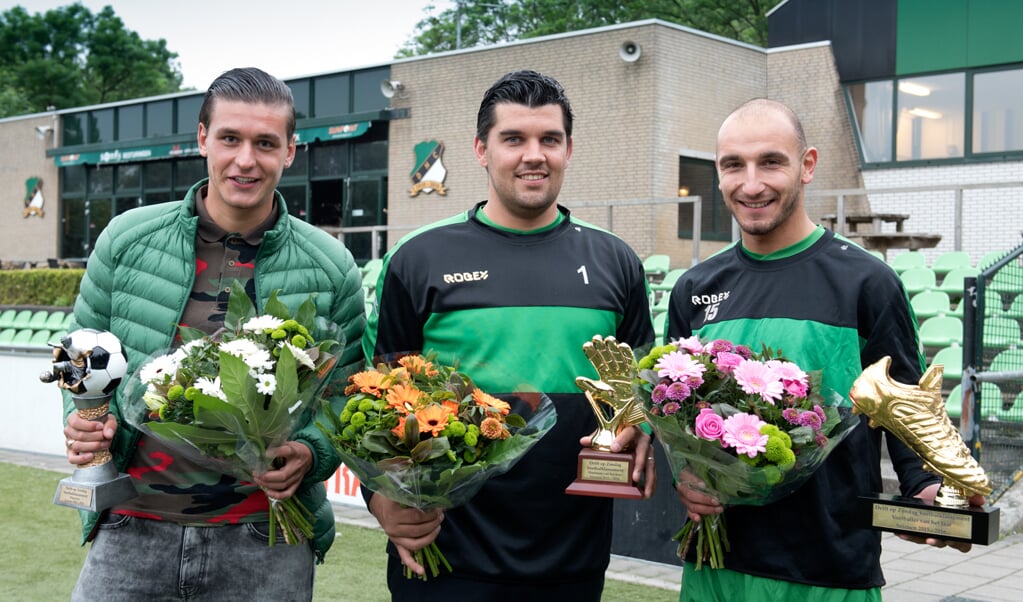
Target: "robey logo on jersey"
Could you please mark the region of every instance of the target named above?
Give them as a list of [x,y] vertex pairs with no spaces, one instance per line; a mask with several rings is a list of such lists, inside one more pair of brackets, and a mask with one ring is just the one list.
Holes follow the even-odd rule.
[[488,276],[488,271],[484,270],[485,271],[461,272],[457,272],[443,275],[443,281],[446,283],[458,283],[487,280]]
[[694,306],[704,306],[705,317],[704,320],[706,322],[713,321],[717,315],[720,303],[728,299],[730,295],[730,290],[718,293],[698,295],[691,295],[691,301]]

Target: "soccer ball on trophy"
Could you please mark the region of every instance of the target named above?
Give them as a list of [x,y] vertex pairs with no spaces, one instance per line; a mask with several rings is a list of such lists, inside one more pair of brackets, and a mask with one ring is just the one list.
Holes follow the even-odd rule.
[[59,346],[54,345],[54,360],[51,370],[40,375],[40,380],[47,382],[58,381],[61,387],[69,390],[73,397],[85,399],[104,398],[111,396],[127,372],[127,359],[119,339],[110,332],[86,328],[72,332],[62,338]]

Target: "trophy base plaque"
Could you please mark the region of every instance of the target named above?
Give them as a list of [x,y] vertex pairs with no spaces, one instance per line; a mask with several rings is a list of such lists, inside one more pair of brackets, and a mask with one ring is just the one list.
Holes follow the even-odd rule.
[[921,537],[929,537],[987,545],[999,540],[999,508],[970,506],[964,507],[945,506],[914,498],[909,498],[887,494],[874,494],[858,497],[857,518],[860,525],[869,528]]
[[584,449],[579,454],[577,479],[566,490],[566,494],[631,499],[643,499],[643,491],[632,483],[631,476],[635,460],[631,454],[606,452]]
[[72,475],[61,480],[54,497],[54,504],[95,512],[101,511],[137,496],[137,492],[134,487],[130,475],[116,473],[112,462],[100,465],[76,469]]

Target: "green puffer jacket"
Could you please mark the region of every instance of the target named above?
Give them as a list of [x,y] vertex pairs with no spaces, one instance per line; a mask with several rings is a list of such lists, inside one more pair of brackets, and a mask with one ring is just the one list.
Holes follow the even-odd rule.
[[[204,180],[191,187],[184,200],[134,209],[113,219],[99,237],[89,260],[74,309],[75,323],[72,328],[85,327],[110,331],[120,339],[128,358],[128,375],[132,374],[154,354],[169,349],[191,291],[196,271],[194,245],[198,221],[195,211],[195,196],[208,181]],[[361,288],[361,274],[348,250],[326,232],[288,215],[282,195],[275,193],[280,216],[274,228],[266,234],[256,259],[255,284],[259,309],[274,290],[280,289],[278,296],[293,312],[313,292],[318,315],[329,317],[342,329],[347,344],[335,373],[338,377],[362,362],[360,340],[365,324],[364,297]],[[292,438],[306,444],[313,453],[313,465],[296,494],[304,505],[315,514],[313,548],[320,562],[335,537],[334,517],[323,482],[333,474],[341,460],[313,419]],[[123,421],[119,399],[124,382],[111,402],[111,410],[120,424],[111,449],[118,470],[124,471],[142,434]],[[100,514],[82,511],[83,544],[90,539]],[[64,392],[64,418],[75,409],[71,396]]]

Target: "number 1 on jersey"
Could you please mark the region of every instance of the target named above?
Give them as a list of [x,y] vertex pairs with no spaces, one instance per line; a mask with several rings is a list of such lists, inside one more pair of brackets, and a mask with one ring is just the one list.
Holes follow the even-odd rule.
[[587,271],[585,265],[581,265],[577,271],[577,273],[583,274],[582,275],[584,283],[584,284],[588,285],[589,283]]

